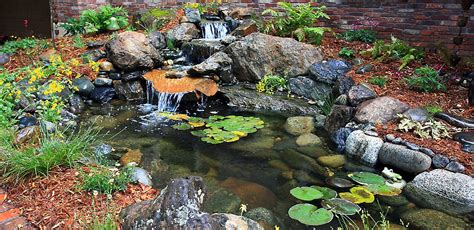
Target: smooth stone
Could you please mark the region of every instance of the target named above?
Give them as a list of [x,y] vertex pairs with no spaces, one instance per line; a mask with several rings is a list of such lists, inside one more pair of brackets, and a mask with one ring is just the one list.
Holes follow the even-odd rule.
[[404,143],[404,144],[407,148],[415,151],[419,151],[420,150],[420,146],[417,145],[413,143],[407,142]]
[[252,209],[245,213],[244,212],[244,216],[255,221],[259,223],[263,226],[272,227],[277,226],[281,226],[281,225],[277,218],[273,213],[271,210],[261,207],[257,207],[259,208]]
[[424,122],[428,119],[429,115],[427,111],[425,109],[421,108],[411,108],[404,112],[403,115],[404,115],[413,121],[419,122],[423,123]]
[[436,154],[432,159],[432,164],[434,168],[445,168],[450,161],[448,157],[445,156],[440,154]]
[[18,120],[18,124],[20,129],[31,126],[37,125],[38,121],[34,116],[23,116]]
[[270,160],[268,163],[270,166],[276,169],[278,169],[282,171],[289,171],[291,170],[289,166],[284,162],[280,160],[276,160],[276,159],[274,160]]
[[321,146],[317,145],[318,146],[311,146],[297,147],[296,150],[308,156],[313,158],[317,158],[321,156],[329,155],[329,151],[325,148]]
[[130,177],[131,181],[135,183],[139,183],[148,186],[152,186],[153,184],[152,180],[151,179],[151,175],[144,169],[137,167],[132,167],[131,169],[131,173]]
[[327,170],[322,166],[317,163],[317,161],[312,158],[298,152],[298,151],[292,149],[288,149],[286,150],[280,154],[281,158],[291,167],[294,169],[300,170],[309,170],[319,175],[323,176],[327,176],[328,174]]
[[95,87],[90,80],[84,77],[80,77],[82,78],[77,78],[72,80],[72,85],[77,88],[79,94],[83,95],[84,96],[88,96],[95,88]]
[[362,131],[358,130],[351,133],[348,137],[346,143],[345,153],[349,156],[359,161],[359,162],[368,166],[373,166],[376,164],[379,157],[379,151],[382,147],[383,141],[381,138],[369,136]]
[[203,210],[210,213],[218,213],[220,212],[225,213],[229,213],[238,212],[240,205],[242,202],[240,198],[236,195],[226,189],[217,187],[213,187],[213,189],[208,192],[206,202],[204,203]]
[[87,44],[86,45],[88,49],[100,48],[101,47],[105,45],[105,42],[101,41],[89,41],[85,43]]
[[357,122],[364,123],[374,123],[372,124],[380,123],[385,124],[397,118],[397,114],[400,114],[404,112],[409,109],[408,105],[394,98],[385,96],[369,100],[364,102],[357,106],[357,110],[354,116]]
[[388,134],[385,136],[385,140],[388,142],[392,142],[396,137],[392,134]]
[[381,163],[387,165],[395,167],[402,170],[406,172],[415,173],[419,173],[428,170],[430,167],[432,162],[431,158],[424,154],[420,152],[408,149],[404,146],[388,143],[384,143],[380,149],[378,156]]
[[113,70],[114,68],[113,69],[113,65],[112,63],[107,61],[104,61],[100,63],[99,66],[100,71],[109,72]]
[[317,160],[321,165],[326,166],[333,168],[337,168],[343,166],[345,163],[345,156],[343,155],[329,155],[327,156],[322,156],[318,158],[317,159]]
[[451,161],[445,168],[446,170],[458,173],[460,173],[464,172],[465,168],[461,163],[455,161]]
[[334,84],[336,81],[338,79],[345,76],[346,73],[351,70],[352,66],[348,62],[339,60],[330,60],[328,61],[323,61],[315,63],[309,67],[310,76],[315,80],[326,83],[330,84]]
[[330,177],[325,180],[326,184],[327,184],[333,187],[340,188],[349,188],[355,186],[353,185],[355,184],[348,180],[343,178],[334,177]]
[[435,154],[431,149],[425,148],[421,147],[423,148],[420,148],[420,152],[421,152],[429,156],[430,157],[434,157],[435,155]]
[[402,138],[398,137],[392,140],[393,145],[394,144],[402,144],[403,140]]
[[402,195],[398,195],[396,196],[377,196],[378,199],[382,202],[391,206],[397,207],[405,205],[409,203],[408,199],[404,196]]
[[353,130],[350,128],[345,128],[345,127],[339,129],[331,135],[331,140],[336,146],[336,152],[341,153],[343,153],[345,149],[346,141],[348,137],[352,132]]
[[453,135],[453,139],[463,144],[469,144],[474,145],[474,132],[471,132],[467,131],[465,132],[460,132]]
[[109,102],[116,96],[116,92],[114,88],[112,87],[95,87],[93,91],[90,93],[89,97],[94,101],[101,104],[104,104]]
[[122,77],[121,73],[113,72],[112,72],[108,74],[109,78],[113,80],[121,80],[122,78]]
[[371,72],[373,69],[373,65],[371,64],[366,64],[368,65],[364,65],[360,67],[356,70],[356,74],[364,74],[368,72]]
[[469,229],[469,225],[462,220],[462,219],[451,216],[442,212],[430,209],[420,209],[418,210],[411,210],[407,212],[401,214],[401,219],[405,223],[409,223],[410,229]]
[[354,86],[355,85],[355,81],[350,77],[343,76],[345,77],[338,78],[335,83],[333,87],[333,95],[345,95],[349,92],[350,88]]
[[139,149],[133,149],[135,150],[129,149],[120,159],[120,164],[123,165],[128,165],[128,164],[133,162],[139,164],[140,164],[142,156],[143,155]]
[[94,80],[94,84],[97,86],[111,86],[112,84],[112,79],[99,77]]
[[474,153],[474,145],[472,144],[463,144],[461,148],[462,151],[469,153]]
[[365,134],[369,136],[378,137],[379,136],[377,132],[370,130],[366,130],[368,131],[364,131],[364,135]]
[[352,87],[351,88],[348,92],[347,94],[349,99],[349,103],[354,106],[356,106],[363,102],[368,100],[373,99],[377,96],[375,92],[370,86],[363,84],[359,85],[356,85]]
[[435,117],[445,121],[450,124],[457,127],[461,128],[465,128],[474,129],[474,120],[472,120],[458,116],[442,112],[436,114]]
[[322,144],[322,143],[321,139],[317,136],[311,133],[305,133],[307,134],[300,135],[296,140],[296,144],[301,147],[307,146],[318,145]]
[[273,192],[264,186],[256,183],[251,182],[238,179],[233,177],[230,177],[220,183],[219,186],[227,189],[236,195],[241,198],[242,202],[249,204],[250,208],[260,207],[271,208],[276,204],[278,199]]
[[312,132],[314,129],[314,118],[312,117],[306,116],[298,116],[294,117],[288,117],[286,121],[284,127],[287,132],[295,136],[299,136],[303,134],[307,134]]

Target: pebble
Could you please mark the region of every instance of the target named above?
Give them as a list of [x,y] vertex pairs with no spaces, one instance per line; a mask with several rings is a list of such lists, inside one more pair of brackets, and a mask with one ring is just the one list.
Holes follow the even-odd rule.
[[435,168],[443,168],[447,166],[449,162],[449,159],[445,156],[438,154],[436,154],[432,159],[432,163]]
[[420,146],[417,145],[413,143],[407,142],[405,142],[405,146],[406,146],[410,149],[416,151],[420,150]]
[[431,149],[427,148],[420,148],[420,151],[425,154],[431,157],[434,157],[435,155],[435,154]]
[[377,132],[369,130],[363,132],[366,133],[364,134],[371,136],[378,137],[379,136]]
[[458,162],[454,161],[451,161],[445,168],[446,170],[454,172],[460,173],[464,172],[465,168],[463,165]]
[[385,141],[389,142],[393,142],[393,141],[396,137],[392,134],[387,134],[385,137]]
[[398,137],[392,140],[393,145],[394,144],[401,144],[403,141],[403,139],[399,137]]

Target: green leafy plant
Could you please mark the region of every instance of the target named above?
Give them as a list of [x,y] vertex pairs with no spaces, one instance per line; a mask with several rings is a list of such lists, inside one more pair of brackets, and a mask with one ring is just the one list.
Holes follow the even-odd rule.
[[378,40],[374,43],[373,47],[367,50],[362,52],[363,55],[370,55],[374,59],[381,61],[397,60],[401,60],[401,64],[398,69],[400,70],[407,66],[411,61],[421,59],[424,55],[423,51],[417,48],[411,47],[405,42],[399,39],[392,36],[390,43],[386,43],[382,40]]
[[169,9],[154,8],[145,12],[140,18],[139,22],[139,26],[149,33],[154,31],[159,30],[169,22],[175,14],[175,12]]
[[385,88],[386,85],[389,80],[388,76],[374,76],[370,78],[369,78],[368,82],[371,84],[376,85],[382,88]]
[[351,30],[345,31],[337,36],[339,37],[337,38],[343,39],[347,41],[361,41],[367,43],[372,43],[376,40],[377,34],[375,31],[366,29],[357,29],[355,30]]
[[70,19],[65,23],[60,26],[65,29],[67,34],[73,35],[78,34],[85,33],[85,34],[101,32],[108,30],[113,31],[125,28],[128,26],[128,12],[121,7],[113,7],[109,5],[99,7],[97,10],[90,9],[82,11],[79,19]]
[[78,48],[84,48],[85,46],[85,44],[80,34],[76,34],[73,38],[73,47]]
[[19,50],[30,50],[36,47],[39,43],[37,39],[33,38],[23,38],[25,39],[21,39],[12,41],[8,41],[3,44],[0,48],[0,53],[3,53],[12,54],[18,51]]
[[343,47],[338,53],[338,56],[342,58],[349,59],[355,58],[354,57],[356,52],[354,50],[347,47]]
[[82,183],[80,187],[86,191],[95,191],[107,194],[111,194],[116,191],[123,191],[127,188],[127,184],[131,182],[130,173],[130,169],[126,167],[120,171],[118,168],[111,168],[103,166],[97,166],[95,167],[89,167],[88,170],[81,173],[81,177]]
[[275,75],[266,75],[256,84],[256,88],[257,92],[269,94],[274,94],[275,91],[280,90],[278,91],[288,90],[288,80],[283,77]]
[[300,28],[294,31],[293,35],[297,40],[301,42],[305,42],[311,44],[320,45],[325,34],[323,33],[333,31],[329,28],[323,27],[303,27],[305,28]]
[[435,114],[443,112],[443,110],[441,106],[433,104],[427,104],[429,105],[425,105],[424,108],[428,113],[430,116],[434,116]]
[[409,132],[411,131],[419,137],[422,138],[432,138],[436,140],[447,137],[450,137],[448,127],[442,123],[430,118],[424,123],[413,121],[405,115],[400,114],[397,116],[401,119],[398,124],[397,129],[403,132]]
[[334,97],[331,92],[331,94],[329,94],[325,97],[323,99],[318,105],[318,107],[324,115],[328,116],[331,112],[333,106],[335,102],[335,98]]
[[430,67],[426,66],[427,67],[422,67],[415,69],[414,73],[412,76],[405,78],[407,85],[411,88],[419,90],[425,92],[443,91],[446,90],[446,86],[442,81],[437,71]]

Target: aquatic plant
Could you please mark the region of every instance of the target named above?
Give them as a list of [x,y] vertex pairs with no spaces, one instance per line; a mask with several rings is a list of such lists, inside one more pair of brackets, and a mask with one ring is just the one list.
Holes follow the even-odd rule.
[[269,75],[265,75],[256,85],[256,88],[257,92],[269,94],[274,94],[275,91],[280,90],[278,91],[288,90],[288,80],[283,77],[277,75],[273,75],[267,74]]
[[327,199],[322,201],[322,206],[327,209],[330,210],[336,214],[343,215],[347,215],[347,216],[356,214],[357,213],[361,210],[360,206],[357,205],[347,200],[339,198],[330,198],[332,199]]
[[297,187],[290,190],[290,194],[297,198],[298,199],[305,201],[310,201],[322,198],[323,197],[323,193],[318,190],[318,189],[310,187]]
[[371,203],[374,202],[375,198],[374,194],[367,189],[366,187],[361,186],[357,186],[352,188],[351,187],[350,192],[348,192],[340,193],[339,196],[343,199],[350,201],[355,204],[367,203]]
[[348,177],[355,181],[356,182],[363,185],[376,184],[385,184],[385,179],[381,176],[373,173],[367,172],[356,172],[348,174]]
[[310,204],[304,203],[306,204],[297,204],[291,207],[288,212],[290,218],[297,220],[303,224],[311,226],[317,226],[326,224],[332,221],[334,214],[326,209],[322,208],[318,208],[317,206]]

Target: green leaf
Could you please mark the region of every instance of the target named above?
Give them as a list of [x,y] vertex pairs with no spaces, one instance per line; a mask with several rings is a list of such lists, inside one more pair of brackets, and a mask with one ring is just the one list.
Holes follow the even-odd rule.
[[399,195],[402,191],[400,189],[384,184],[383,185],[377,184],[372,184],[367,186],[367,189],[371,192],[378,195],[387,196],[395,196]]
[[375,198],[374,194],[370,192],[367,188],[362,186],[357,186],[359,187],[354,187],[350,189],[350,194],[349,192],[341,193],[338,195],[343,199],[348,200],[355,204],[366,203],[370,203],[374,202]]
[[367,172],[356,172],[348,174],[349,177],[356,182],[363,185],[376,184],[385,184],[385,179],[381,176],[373,173]]
[[331,199],[322,201],[322,206],[327,209],[335,213],[335,214],[344,215],[353,215],[355,214],[361,210],[360,206],[357,205],[347,200],[338,198],[333,198]]
[[298,199],[305,201],[310,201],[322,198],[324,195],[322,192],[317,189],[309,187],[298,187],[291,189],[290,192],[292,195]]
[[194,127],[187,123],[184,123],[180,124],[176,124],[171,127],[177,130],[188,130],[193,128]]
[[337,193],[336,191],[326,187],[315,186],[311,186],[311,188],[317,189],[319,191],[323,194],[323,197],[320,198],[325,200],[337,197]]
[[318,209],[317,207],[311,204],[297,204],[292,206],[288,211],[290,218],[294,219],[306,225],[313,226],[318,226],[326,224],[332,221],[333,217],[334,217],[333,213],[323,208]]

